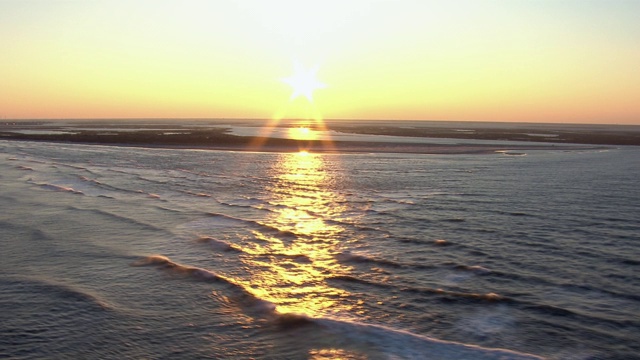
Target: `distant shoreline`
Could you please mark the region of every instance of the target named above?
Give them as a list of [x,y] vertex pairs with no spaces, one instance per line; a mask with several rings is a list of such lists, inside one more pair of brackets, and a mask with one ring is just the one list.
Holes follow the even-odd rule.
[[[277,127],[284,128],[304,125],[318,130],[331,131],[343,134],[374,135],[371,139],[360,141],[296,140],[276,137],[242,136],[230,134],[228,129],[239,125],[260,128],[261,122],[215,120],[188,123],[150,120],[146,121],[120,121],[104,122],[70,121],[59,122],[49,121],[31,121],[4,123],[0,124],[0,140],[14,140],[157,148],[175,148],[237,151],[292,152],[303,151],[329,153],[405,153],[428,154],[483,154],[503,151],[604,149],[603,145],[640,145],[640,131],[627,131],[604,129],[596,131],[587,127],[555,126],[546,127],[542,123],[529,128],[525,126],[530,124],[507,124],[503,127],[493,124],[472,127],[474,123],[465,123],[463,128],[457,123],[451,123],[452,127],[446,127],[444,122],[432,127],[430,123],[408,122],[324,122],[322,128],[308,121],[282,121]],[[392,136],[402,141],[376,142],[375,136]],[[452,139],[452,144],[442,143],[441,139]],[[472,143],[468,140],[482,140],[482,143]],[[511,141],[518,141],[513,144],[504,144]],[[454,143],[457,139],[464,143]],[[427,139],[434,139],[433,144]]]

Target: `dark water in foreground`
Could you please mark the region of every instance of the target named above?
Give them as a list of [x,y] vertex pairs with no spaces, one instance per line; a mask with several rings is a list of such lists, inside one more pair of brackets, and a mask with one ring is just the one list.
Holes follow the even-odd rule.
[[635,359],[640,358],[640,148],[629,148],[604,151],[531,151],[524,155],[408,155],[380,154],[314,155],[147,149],[0,141],[0,359],[69,358],[380,359]]

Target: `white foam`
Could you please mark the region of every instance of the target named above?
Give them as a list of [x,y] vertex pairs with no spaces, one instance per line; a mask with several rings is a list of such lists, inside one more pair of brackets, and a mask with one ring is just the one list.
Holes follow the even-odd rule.
[[460,331],[485,336],[492,336],[507,332],[512,329],[515,321],[510,313],[509,308],[505,306],[499,306],[491,309],[483,309],[478,311],[469,317],[462,319],[457,325]]
[[346,338],[350,341],[361,343],[365,346],[376,348],[392,359],[425,359],[426,355],[430,359],[463,359],[486,360],[495,359],[526,360],[543,359],[539,356],[503,349],[485,348],[473,345],[435,339],[405,331],[379,325],[375,325],[331,319],[316,319],[318,323],[337,335]]
[[70,187],[52,184],[40,184],[41,187],[45,189],[50,190],[64,192],[68,192],[76,194],[83,194],[83,192],[74,189]]

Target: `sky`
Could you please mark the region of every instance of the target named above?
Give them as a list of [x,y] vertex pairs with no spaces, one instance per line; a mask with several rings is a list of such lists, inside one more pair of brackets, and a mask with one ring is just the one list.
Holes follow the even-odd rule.
[[[294,118],[419,120],[498,121],[627,124],[640,124],[640,0],[312,0],[198,0],[0,0],[0,119],[75,118]],[[298,69],[308,69],[316,89],[292,89],[291,78]]]

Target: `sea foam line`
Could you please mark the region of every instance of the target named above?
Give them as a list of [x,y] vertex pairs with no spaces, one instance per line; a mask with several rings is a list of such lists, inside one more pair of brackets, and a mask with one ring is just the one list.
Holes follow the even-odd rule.
[[468,344],[440,340],[402,330],[395,329],[381,325],[369,324],[343,319],[338,319],[327,317],[314,317],[292,313],[281,313],[277,311],[275,305],[252,294],[241,285],[232,279],[202,268],[180,264],[162,255],[151,255],[134,262],[132,266],[140,266],[153,265],[165,270],[172,271],[205,281],[220,282],[230,285],[237,296],[233,297],[245,311],[259,311],[260,316],[286,330],[299,329],[309,326],[315,327],[313,333],[320,334],[325,332],[346,340],[357,347],[362,349],[373,348],[375,352],[381,352],[390,358],[415,359],[424,359],[425,354],[429,354],[429,359],[477,359],[481,360],[498,359],[529,360],[540,360],[540,357],[509,350],[486,348]]
[[487,348],[474,345],[436,339],[403,330],[395,329],[381,325],[326,318],[316,320],[319,324],[350,340],[362,343],[379,348],[391,358],[414,359],[425,359],[428,353],[428,359],[463,359],[486,360],[492,359],[529,360],[542,360],[543,358],[538,356],[505,349]]

